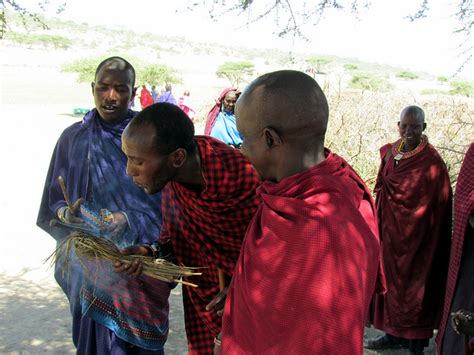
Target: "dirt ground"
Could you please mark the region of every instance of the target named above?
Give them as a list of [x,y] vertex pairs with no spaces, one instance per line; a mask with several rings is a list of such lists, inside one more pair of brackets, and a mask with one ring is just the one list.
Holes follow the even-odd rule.
[[[52,269],[42,262],[54,249],[55,243],[51,237],[35,226],[35,222],[45,177],[52,151],[59,135],[63,129],[81,118],[71,114],[74,107],[90,107],[92,103],[89,85],[76,83],[72,75],[60,73],[57,65],[64,59],[42,51],[2,48],[1,112],[2,136],[0,146],[2,153],[2,172],[0,188],[0,216],[2,223],[0,258],[0,354],[34,354],[38,353],[57,354],[74,353],[70,332],[71,324],[67,301],[54,280]],[[171,297],[170,333],[166,348],[167,354],[186,354],[186,346],[181,299],[181,288],[176,288]],[[375,334],[373,330],[367,330],[366,336],[371,337]],[[425,354],[434,354],[433,344]],[[404,354],[399,351],[386,352],[386,354]]]

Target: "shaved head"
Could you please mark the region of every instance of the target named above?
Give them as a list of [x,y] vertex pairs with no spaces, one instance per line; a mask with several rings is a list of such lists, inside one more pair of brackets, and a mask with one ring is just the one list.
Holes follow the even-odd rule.
[[412,115],[418,119],[423,123],[425,122],[425,114],[422,108],[418,107],[420,106],[410,105],[412,106],[408,106],[403,109],[400,115],[400,118],[402,118],[406,115]]
[[315,80],[302,72],[287,70],[269,73],[259,77],[250,84],[238,99],[235,110],[238,131],[243,138],[242,151],[250,160],[263,179],[278,181],[282,178],[305,170],[317,164],[325,159],[324,142],[328,121],[328,105],[325,95]]
[[284,70],[266,74],[253,81],[244,92],[239,99],[238,105],[251,105],[256,103],[261,109],[261,114],[254,118],[258,128],[271,127],[284,137],[301,143],[301,137],[318,137],[323,140],[326,132],[328,119],[328,104],[325,96],[320,87],[313,78],[302,72],[289,70]]
[[101,71],[106,69],[108,70],[129,71],[131,75],[132,79],[132,86],[136,85],[135,84],[135,76],[136,76],[134,67],[126,60],[122,57],[114,56],[115,57],[110,57],[104,60],[100,63],[96,69],[95,74],[95,80],[97,80],[97,76]]

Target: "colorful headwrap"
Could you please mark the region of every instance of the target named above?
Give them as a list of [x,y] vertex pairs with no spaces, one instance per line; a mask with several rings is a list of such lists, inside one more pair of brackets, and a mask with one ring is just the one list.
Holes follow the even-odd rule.
[[218,115],[221,110],[221,107],[226,94],[232,91],[237,91],[237,89],[233,87],[229,87],[229,88],[224,89],[219,96],[215,101],[216,103],[213,107],[208,114],[205,126],[204,133],[204,134],[209,136],[210,135],[216,121],[216,119]]

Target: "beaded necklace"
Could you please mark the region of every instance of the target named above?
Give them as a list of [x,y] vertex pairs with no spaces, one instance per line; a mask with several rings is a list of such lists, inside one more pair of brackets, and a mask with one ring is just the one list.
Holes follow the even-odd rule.
[[426,135],[422,135],[421,138],[420,142],[416,148],[411,151],[407,152],[403,152],[402,149],[405,143],[403,139],[400,139],[393,144],[392,147],[392,153],[394,157],[395,163],[397,166],[399,162],[399,161],[403,159],[407,159],[415,155],[421,151],[428,143],[428,139]]

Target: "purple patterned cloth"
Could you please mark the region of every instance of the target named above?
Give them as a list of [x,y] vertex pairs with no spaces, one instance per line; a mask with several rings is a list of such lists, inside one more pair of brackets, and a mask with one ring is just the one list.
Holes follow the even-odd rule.
[[[82,197],[89,209],[97,211],[101,208],[106,208],[112,212],[121,211],[127,215],[129,226],[121,236],[113,241],[120,248],[131,245],[152,242],[159,238],[161,222],[161,194],[148,195],[126,175],[126,167],[127,159],[121,149],[121,133],[136,113],[130,110],[125,118],[119,122],[112,124],[102,120],[95,109],[87,114],[82,121],[72,125],[63,132],[54,150],[47,176],[39,213],[37,224],[59,242],[71,232],[67,227],[50,226],[50,220],[55,219],[58,208],[66,205],[58,180],[59,175],[64,179],[68,196],[72,203]],[[124,343],[126,348],[133,346],[137,349],[156,351],[161,352],[168,333],[168,300],[170,289],[170,284],[143,277],[139,279],[112,272],[111,267],[105,262],[85,268],[74,258],[65,275],[62,271],[64,265],[60,260],[56,265],[55,278],[68,297],[73,318],[73,340],[79,353],[109,353],[118,346],[117,339]],[[85,295],[93,295],[93,303]]]
[[158,100],[158,102],[166,102],[175,105],[177,105],[177,102],[174,96],[171,91],[164,91],[160,96]]

